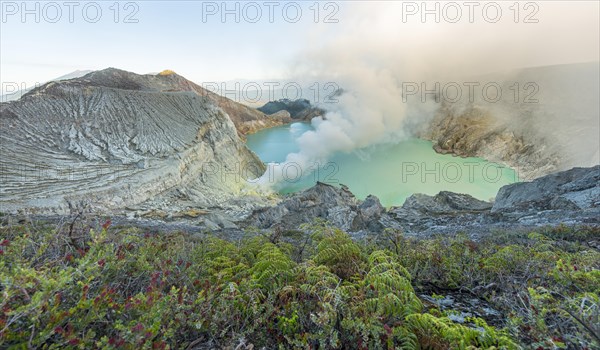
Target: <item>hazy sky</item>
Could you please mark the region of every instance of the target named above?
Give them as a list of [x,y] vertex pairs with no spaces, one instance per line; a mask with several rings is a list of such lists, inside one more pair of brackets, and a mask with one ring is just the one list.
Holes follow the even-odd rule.
[[[554,1],[522,2],[516,9],[512,2],[481,2],[471,8],[463,3],[429,2],[428,6],[440,15],[438,24],[434,13],[421,17],[424,12],[420,2],[361,1],[327,2],[229,2],[224,5],[231,11],[222,22],[223,2],[177,1],[143,1],[119,2],[117,8],[114,1],[28,2],[23,9],[22,1],[1,1],[2,11],[0,38],[0,76],[2,82],[24,82],[28,85],[48,80],[76,70],[115,67],[140,73],[156,72],[169,68],[197,82],[243,79],[282,78],[297,73],[299,66],[308,65],[302,72],[323,72],[323,65],[334,65],[341,60],[350,61],[361,51],[370,51],[370,60],[384,59],[397,65],[408,64],[450,70],[494,71],[516,67],[590,61],[597,61],[599,54],[599,1]],[[498,19],[495,13],[498,7],[503,11]],[[458,10],[463,15],[456,21]],[[298,6],[303,12],[297,16]],[[329,55],[318,55],[322,50]]]

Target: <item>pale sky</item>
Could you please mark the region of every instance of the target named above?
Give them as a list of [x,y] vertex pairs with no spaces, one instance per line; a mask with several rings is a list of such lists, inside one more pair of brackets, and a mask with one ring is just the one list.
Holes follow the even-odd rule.
[[[369,50],[374,60],[393,53],[393,62],[418,62],[421,66],[438,65],[446,70],[463,69],[495,70],[529,66],[592,61],[599,61],[599,1],[551,1],[521,2],[517,9],[512,2],[481,2],[471,9],[462,2],[429,2],[431,14],[421,17],[427,10],[420,7],[422,2],[361,1],[283,2],[228,2],[222,7],[223,2],[179,1],[119,1],[118,12],[113,1],[77,2],[27,2],[24,9],[21,1],[1,1],[0,60],[0,81],[23,83],[29,86],[78,70],[99,69],[114,67],[140,73],[147,73],[170,69],[196,82],[248,79],[288,78],[299,64],[335,64],[335,60],[350,60],[356,51]],[[340,47],[339,54],[311,61],[315,52]],[[499,6],[502,12],[498,19],[494,13]],[[463,13],[456,21],[457,10]],[[435,11],[440,17],[437,24]]]

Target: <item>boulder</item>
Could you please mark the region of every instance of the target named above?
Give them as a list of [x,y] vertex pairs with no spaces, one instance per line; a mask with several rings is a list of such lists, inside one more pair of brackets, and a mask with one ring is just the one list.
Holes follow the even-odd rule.
[[378,220],[385,210],[376,196],[370,196],[364,201],[359,201],[344,185],[340,188],[319,182],[314,186],[304,191],[287,197],[275,206],[256,210],[245,220],[244,225],[265,229],[277,227],[284,229],[297,229],[302,223],[310,223],[317,218],[321,218],[346,231],[351,232],[363,230],[373,231],[381,228]]
[[545,210],[574,210],[587,209],[600,206],[600,165],[589,168],[575,168],[542,177],[530,182],[516,183],[502,187],[499,191],[492,209],[492,213],[509,213],[520,212],[524,213],[537,212]]

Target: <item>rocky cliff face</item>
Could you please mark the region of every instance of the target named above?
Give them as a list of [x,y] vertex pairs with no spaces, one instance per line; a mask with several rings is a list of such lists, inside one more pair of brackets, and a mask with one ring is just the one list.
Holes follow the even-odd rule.
[[198,85],[171,71],[167,70],[155,75],[139,75],[115,69],[108,69],[102,71],[94,72],[81,78],[81,82],[94,85],[99,84],[103,86],[118,88],[134,89],[142,91],[185,92],[191,92],[204,97],[211,101],[223,110],[233,122],[241,136],[265,128],[280,125],[291,120],[281,116],[270,117],[258,110],[236,102],[227,98],[212,92]]
[[[402,207],[383,208],[376,196],[369,196],[364,200],[359,200],[345,187],[340,188],[320,183],[311,188],[265,205],[264,201],[249,201],[236,197],[238,207],[246,205],[245,213],[217,205],[203,209],[188,208],[169,212],[154,209],[144,212],[139,210],[126,217],[114,212],[111,217],[114,224],[138,226],[146,230],[163,231],[179,230],[193,233],[209,231],[222,238],[239,240],[247,236],[248,231],[263,230],[268,234],[300,230],[302,224],[313,223],[315,219],[322,219],[344,230],[356,239],[387,240],[394,235],[387,229],[396,230],[412,237],[425,237],[438,234],[451,235],[463,232],[475,239],[501,231],[522,231],[526,232],[550,225],[585,226],[600,229],[600,166],[589,168],[576,168],[542,177],[534,181],[508,185],[500,189],[496,202],[485,202],[468,195],[443,191],[434,196],[416,194],[408,198]],[[64,217],[43,215],[32,219],[63,221]],[[600,250],[600,242],[596,240],[587,243],[592,247]],[[13,220],[9,217],[0,221]],[[170,208],[163,204],[160,208]],[[17,220],[24,219],[18,215]]]
[[462,157],[481,157],[493,162],[507,165],[516,170],[518,175],[522,179],[531,179],[548,174],[563,168],[565,157],[557,145],[548,145],[546,140],[530,131],[531,126],[525,129],[517,129],[495,118],[492,112],[483,107],[470,106],[466,110],[457,111],[450,108],[442,107],[428,126],[420,135],[423,138],[433,141],[435,151],[439,153],[456,155]]
[[508,185],[501,188],[493,203],[483,202],[468,195],[442,192],[435,196],[428,196],[419,194],[411,196],[402,207],[392,208],[388,213],[399,227],[407,232],[461,232],[484,233],[499,229],[513,228],[517,229],[538,226],[563,224],[576,225],[591,225],[600,226],[600,165],[589,168],[575,168],[541,177],[531,182],[525,182]]
[[102,208],[122,208],[148,202],[163,206],[190,204],[197,206],[213,206],[243,194],[246,178],[253,178],[263,173],[264,165],[240,140],[237,133],[247,131],[248,126],[263,127],[273,122],[259,112],[208,92],[177,74],[139,75],[115,69],[107,69],[88,74],[80,78],[46,84],[33,90],[18,100],[0,105],[0,139],[1,143],[0,176],[2,180],[0,211],[13,211],[25,208],[41,210],[65,211],[70,204],[86,201]]
[[598,62],[592,63],[531,68],[479,77],[469,80],[478,82],[482,85],[488,82],[497,83],[501,88],[501,99],[496,102],[485,101],[481,92],[476,90],[473,102],[467,101],[465,96],[457,103],[442,102],[433,119],[427,120],[417,135],[433,141],[436,151],[464,156],[477,156],[515,168],[522,179],[530,180],[554,172],[578,166],[592,166],[600,163],[599,148],[600,141],[599,72]]

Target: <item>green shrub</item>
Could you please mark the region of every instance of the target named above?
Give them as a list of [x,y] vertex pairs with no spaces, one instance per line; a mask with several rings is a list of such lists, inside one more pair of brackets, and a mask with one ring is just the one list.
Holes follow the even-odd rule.
[[[600,254],[572,237],[590,237],[560,227],[558,233],[511,234],[511,240],[498,238],[474,242],[464,235],[426,239],[410,239],[396,233],[391,243],[368,244],[354,241],[345,233],[322,222],[300,228],[306,236],[292,237],[303,244],[301,250],[284,239],[280,241],[254,234],[240,241],[231,242],[208,236],[192,236],[183,233],[147,234],[137,229],[104,227],[98,231],[89,230],[78,235],[48,226],[0,227],[0,348],[82,348],[165,349],[194,347],[229,348],[251,344],[255,347],[374,349],[517,349],[516,341],[527,348],[597,347],[600,280],[599,268]],[[417,295],[435,291],[465,291],[486,301],[503,312],[506,329],[490,326],[482,318],[468,318],[461,325],[447,317],[453,310],[441,310],[439,305],[424,305]]]

